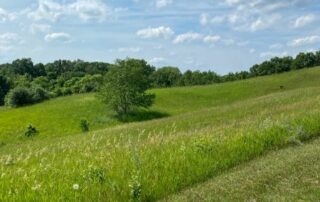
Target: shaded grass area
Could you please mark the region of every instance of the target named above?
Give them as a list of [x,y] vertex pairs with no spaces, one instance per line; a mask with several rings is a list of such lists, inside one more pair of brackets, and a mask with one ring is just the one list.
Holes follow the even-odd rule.
[[138,109],[133,112],[132,112],[127,115],[123,116],[116,115],[113,117],[123,123],[139,122],[162,118],[169,117],[169,114],[155,111],[150,110]]
[[166,199],[163,201],[318,201],[320,197],[320,144],[320,140],[318,139],[300,146],[295,146],[281,150],[271,152],[265,156],[256,159],[246,164],[238,166],[233,169],[194,187],[186,190],[176,195]]
[[[133,114],[125,119],[119,120],[112,111],[108,110],[93,94],[78,95],[59,98],[35,105],[16,109],[12,109],[0,108],[0,141],[7,144],[16,143],[24,143],[26,140],[23,136],[26,127],[30,124],[34,125],[40,132],[36,139],[45,139],[49,137],[56,137],[77,134],[81,132],[80,121],[84,119],[89,121],[91,131],[95,130],[112,127],[129,123],[143,121],[188,113],[212,107],[223,106],[233,103],[277,92],[284,92],[295,89],[316,86],[320,86],[320,68],[314,68],[295,71],[283,74],[256,78],[247,80],[207,86],[186,87],[167,89],[158,89],[150,90],[157,95],[155,105],[149,110],[140,111],[139,113]],[[284,85],[284,90],[279,87]]]
[[[86,135],[78,135],[53,139],[49,142],[45,140],[35,140],[29,143],[7,147],[3,147],[0,151],[0,169],[1,173],[0,188],[0,200],[37,201],[125,201],[133,200],[152,201],[162,198],[219,174],[223,171],[261,155],[270,150],[279,148],[315,137],[320,133],[320,87],[315,88],[307,88],[273,94],[228,105],[209,108],[167,118],[140,123],[131,123],[99,131],[94,131]],[[79,189],[73,189],[74,184],[79,185]]]

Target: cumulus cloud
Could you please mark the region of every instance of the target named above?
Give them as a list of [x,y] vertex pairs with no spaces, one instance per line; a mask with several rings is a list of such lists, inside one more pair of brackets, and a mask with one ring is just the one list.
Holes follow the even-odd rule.
[[[308,5],[306,0],[282,1],[274,0],[224,0],[225,3],[231,10],[223,14],[211,17],[207,15],[200,15],[200,23],[203,25],[215,24],[220,23],[225,23],[230,26],[233,30],[240,31],[249,31],[254,32],[270,28],[276,26],[277,24],[284,23],[285,19],[278,13],[282,13],[282,10],[287,9],[294,7],[300,7]],[[302,24],[301,22],[298,24]]]
[[106,4],[99,0],[77,0],[72,3],[66,4],[59,3],[55,1],[51,0],[38,0],[38,8],[35,10],[28,13],[28,17],[37,20],[46,20],[54,22],[64,16],[75,16],[79,18],[83,21],[89,21],[94,20],[101,21],[105,20],[109,13],[109,9]]
[[316,19],[315,15],[311,14],[306,15],[302,16],[301,16],[296,19],[293,26],[295,28],[300,28],[306,26],[306,25],[311,23]]
[[320,43],[320,36],[318,35],[312,35],[314,36],[309,36],[295,39],[288,43],[289,46],[293,47],[297,47],[302,46],[315,44]]
[[102,21],[106,19],[109,13],[109,9],[106,4],[101,1],[95,0],[77,0],[77,1],[69,5],[68,6],[69,12],[79,16],[79,18],[83,20],[84,21],[88,21],[95,20]]
[[230,45],[230,42],[231,40],[233,44],[234,42],[234,41],[230,39],[222,39],[222,37],[218,35],[204,35],[199,33],[191,32],[186,32],[188,33],[181,34],[176,36],[174,40],[173,39],[173,44],[177,44],[194,41],[198,41],[206,43],[215,43],[221,41],[228,45]]
[[6,22],[15,20],[17,16],[15,13],[11,13],[7,11],[2,8],[0,8],[0,23],[4,23]]
[[273,14],[275,15],[267,16],[269,17],[259,18],[250,25],[250,30],[254,32],[256,31],[265,29],[271,26],[281,18],[281,16],[279,15]]
[[204,42],[207,43],[214,43],[220,40],[222,38],[218,35],[209,36],[211,35],[207,36],[206,35],[203,39]]
[[70,42],[71,40],[71,35],[67,33],[61,32],[57,33],[51,33],[46,35],[45,37],[45,41],[50,42],[54,41],[65,42]]
[[142,29],[138,31],[137,31],[136,35],[141,38],[161,38],[159,37],[167,38],[171,37],[174,33],[174,31],[169,27],[159,26],[161,27],[151,28]]
[[174,44],[177,44],[187,42],[198,40],[202,40],[203,39],[203,35],[198,33],[190,32],[182,34],[181,34],[177,36],[176,37],[173,41]]
[[173,1],[171,0],[156,0],[156,7],[158,8],[162,8],[167,6],[171,4],[172,4]]

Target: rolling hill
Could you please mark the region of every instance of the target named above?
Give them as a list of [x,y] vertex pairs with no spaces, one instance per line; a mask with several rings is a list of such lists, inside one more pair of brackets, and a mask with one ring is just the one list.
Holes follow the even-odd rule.
[[[149,110],[143,110],[124,121],[120,121],[97,100],[93,94],[87,94],[60,98],[32,106],[15,109],[1,109],[0,114],[0,188],[0,201],[16,200],[23,201],[125,201],[132,200],[153,201],[161,199],[199,183],[203,183],[194,189],[188,190],[172,198],[182,200],[189,197],[196,200],[199,192],[202,198],[211,200],[211,189],[220,194],[221,199],[227,199],[226,192],[214,189],[226,182],[224,176],[237,176],[239,182],[246,173],[250,174],[254,190],[251,194],[249,189],[243,189],[247,195],[242,194],[230,185],[228,194],[234,192],[236,198],[243,199],[250,195],[263,199],[269,199],[260,195],[263,191],[258,185],[263,176],[250,170],[257,160],[259,166],[270,161],[276,161],[289,155],[287,149],[278,154],[278,149],[290,146],[298,146],[298,149],[289,149],[297,153],[315,149],[310,155],[310,159],[315,162],[315,170],[318,166],[315,155],[319,140],[305,146],[299,146],[303,142],[317,137],[320,133],[320,68],[313,68],[276,75],[216,85],[150,90],[157,95],[156,104]],[[31,139],[22,136],[24,131],[29,122],[40,130],[39,135]],[[85,134],[80,132],[80,119],[88,119],[92,132]],[[319,178],[314,171],[306,168],[306,177],[316,181]],[[278,171],[283,164],[279,163],[265,171],[271,179],[273,170]],[[287,180],[292,190],[301,190],[294,180]],[[319,193],[305,188],[304,191],[310,191],[310,198],[317,197]],[[294,169],[281,175],[294,175]],[[278,186],[276,182],[270,185],[270,190]],[[276,150],[261,160],[270,150]],[[297,194],[288,199],[299,199]],[[248,160],[259,158],[247,164]]]

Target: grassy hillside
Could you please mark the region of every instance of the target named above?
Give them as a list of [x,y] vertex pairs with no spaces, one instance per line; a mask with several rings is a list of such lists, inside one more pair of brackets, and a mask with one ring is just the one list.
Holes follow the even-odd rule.
[[[85,135],[81,134],[47,139],[38,137],[32,140],[0,147],[0,201],[124,201],[133,200],[152,201],[160,199],[218,175],[223,171],[262,155],[267,151],[284,147],[290,145],[299,145],[301,141],[307,140],[320,135],[320,105],[319,68],[292,73],[214,86],[155,90],[158,96],[157,103],[153,110],[165,111],[172,116],[166,118],[144,122],[122,124],[117,126],[91,132]],[[17,110],[27,110],[60,101],[54,100],[42,105],[33,106]],[[279,89],[280,84],[285,86],[284,90]],[[13,110],[6,110],[4,112],[10,114]],[[66,99],[78,99],[70,96]],[[44,123],[46,118],[41,118]]]
[[[315,86],[320,86],[320,68],[311,68],[278,75],[256,78],[248,80],[208,86],[187,87],[183,88],[161,89],[151,90],[157,94],[156,104],[149,110],[143,111],[133,116],[127,121],[134,122],[169,116],[173,116],[188,112],[192,112],[211,107],[222,106],[272,93]],[[42,139],[59,136],[74,135],[81,132],[79,124],[81,119],[87,119],[90,123],[92,130],[112,127],[123,123],[115,118],[113,113],[107,110],[104,105],[97,100],[93,94],[87,94],[60,98],[36,105],[17,109],[8,109],[4,108],[0,109],[0,142],[7,144],[18,142],[25,142],[26,140],[23,136],[26,126],[31,123],[39,129],[40,133],[37,138]],[[284,86],[284,89],[280,90],[280,86]]]
[[207,182],[198,185],[193,188],[186,190],[180,194],[167,199],[164,201],[318,201],[320,197],[320,154],[320,139],[298,147],[291,147],[283,150],[271,152],[266,156],[257,159],[246,164],[241,165],[212,179]]

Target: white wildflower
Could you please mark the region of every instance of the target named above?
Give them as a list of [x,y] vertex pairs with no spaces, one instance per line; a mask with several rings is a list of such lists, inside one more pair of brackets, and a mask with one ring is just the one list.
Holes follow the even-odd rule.
[[79,184],[73,184],[73,188],[74,190],[78,190],[80,188]]

